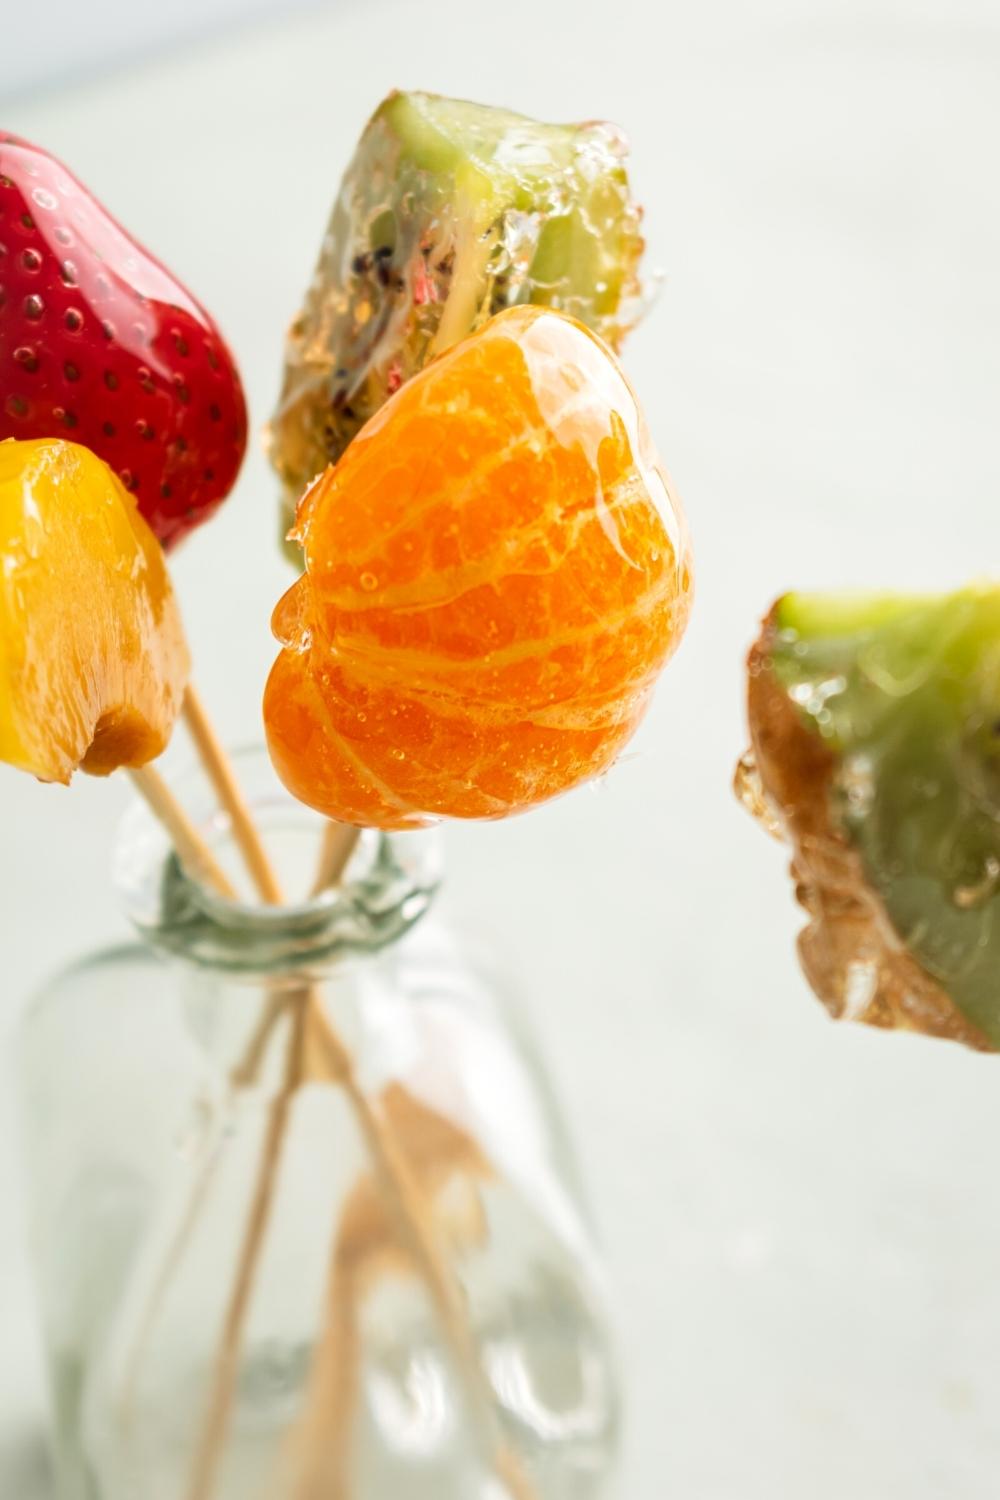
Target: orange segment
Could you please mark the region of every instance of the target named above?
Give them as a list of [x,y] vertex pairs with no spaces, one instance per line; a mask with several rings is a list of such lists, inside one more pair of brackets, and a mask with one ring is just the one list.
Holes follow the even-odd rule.
[[189,666],[186,644],[160,547],[117,477],[86,448],[54,440],[0,443],[0,759],[45,781],[67,782],[78,767],[103,776],[120,765],[141,766],[164,750],[181,702]]
[[404,385],[302,498],[295,534],[304,548],[306,571],[275,610],[274,630],[284,645],[265,690],[265,720],[274,764],[293,793],[332,818],[385,828],[417,826],[432,817],[497,818],[526,809],[606,770],[633,733],[647,706],[655,680],[683,633],[691,603],[690,557],[681,510],[653,451],[637,401],[610,351],[582,325],[551,311],[521,306],[500,315]]

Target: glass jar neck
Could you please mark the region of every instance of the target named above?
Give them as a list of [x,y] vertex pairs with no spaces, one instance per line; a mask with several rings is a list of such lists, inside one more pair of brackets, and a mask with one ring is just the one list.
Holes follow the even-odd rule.
[[200,766],[171,783],[176,796],[238,892],[236,899],[226,898],[193,877],[181,865],[163,829],[144,804],[134,804],[123,821],[115,853],[115,878],[127,915],[148,943],[198,969],[269,982],[298,975],[321,976],[347,956],[375,952],[400,939],[428,909],[441,879],[440,840],[435,831],[385,835],[369,829],[361,833],[338,884],[319,891],[314,889],[327,822],[289,796],[276,778],[265,751],[257,748],[233,755],[234,767],[253,819],[289,904],[264,905],[249,883],[229,819]]

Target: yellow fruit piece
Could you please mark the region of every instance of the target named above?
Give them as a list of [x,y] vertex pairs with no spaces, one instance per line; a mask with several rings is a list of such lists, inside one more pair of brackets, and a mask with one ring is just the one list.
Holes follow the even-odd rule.
[[57,440],[15,441],[0,442],[0,759],[45,781],[67,783],[77,768],[102,776],[123,765],[137,767],[156,757],[165,747],[181,704],[190,661],[179,615],[159,545],[116,475],[86,448]]

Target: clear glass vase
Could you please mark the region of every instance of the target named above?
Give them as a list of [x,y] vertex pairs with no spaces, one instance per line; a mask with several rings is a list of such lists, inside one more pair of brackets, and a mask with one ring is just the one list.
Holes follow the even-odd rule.
[[[224,900],[186,877],[149,813],[137,806],[125,821],[116,874],[141,942],[88,959],[51,982],[26,1014],[20,1053],[30,1223],[53,1391],[59,1492],[63,1500],[594,1500],[607,1495],[619,1414],[601,1276],[564,1137],[526,1031],[495,982],[427,911],[440,878],[434,835],[362,836],[341,886],[283,908]],[[308,890],[321,824],[280,790],[262,753],[240,758],[240,771],[286,891]],[[226,822],[197,774],[178,790],[235,880],[238,867]]]

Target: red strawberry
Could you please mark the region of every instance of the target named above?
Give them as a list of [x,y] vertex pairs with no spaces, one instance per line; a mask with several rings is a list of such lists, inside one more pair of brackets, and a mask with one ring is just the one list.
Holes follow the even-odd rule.
[[245,450],[247,424],[244,394],[233,358],[211,317],[164,267],[130,237],[64,166],[40,149],[0,131],[0,439],[63,436],[89,447],[109,464],[136,495],[141,512],[167,548],[212,514],[235,483]]

